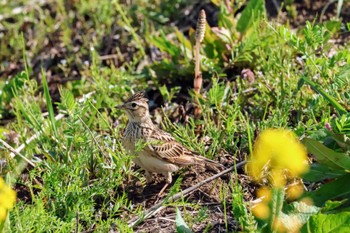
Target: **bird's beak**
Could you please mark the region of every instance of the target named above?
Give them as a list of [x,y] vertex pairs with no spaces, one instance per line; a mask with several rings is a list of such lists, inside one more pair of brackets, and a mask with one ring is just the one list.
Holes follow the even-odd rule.
[[116,106],[117,109],[124,109],[125,107],[125,105],[124,104]]

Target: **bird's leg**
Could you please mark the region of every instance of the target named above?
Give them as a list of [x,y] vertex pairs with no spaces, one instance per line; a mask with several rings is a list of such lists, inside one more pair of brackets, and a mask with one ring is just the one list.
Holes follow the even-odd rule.
[[145,171],[145,176],[147,183],[151,183],[153,181],[152,174],[146,170]]
[[166,183],[158,194],[158,200],[161,196],[162,198],[162,195],[165,190],[168,186],[168,185],[172,183],[172,176],[171,172],[166,172],[162,174],[164,175],[166,179]]
[[162,195],[166,188],[168,187],[169,183],[166,183],[158,194],[157,197],[157,202],[162,196],[164,195]]

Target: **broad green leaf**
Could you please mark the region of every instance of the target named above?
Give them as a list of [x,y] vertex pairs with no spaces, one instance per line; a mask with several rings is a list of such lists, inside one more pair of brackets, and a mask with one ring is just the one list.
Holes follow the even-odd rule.
[[335,134],[331,132],[332,133],[330,133],[333,140],[343,149],[347,151],[350,151],[350,142],[349,137],[345,136],[347,135],[341,134]]
[[301,233],[326,233],[330,232],[345,233],[349,232],[350,220],[350,212],[342,212],[344,213],[332,214],[319,214],[312,216],[309,220],[303,227],[301,230]]
[[178,46],[173,43],[165,36],[164,32],[160,31],[160,35],[158,36],[149,36],[148,39],[151,43],[162,51],[165,52],[169,53],[171,56],[176,58],[181,54],[181,50]]
[[321,212],[325,213],[326,212],[333,210],[339,207],[345,203],[344,199],[343,201],[335,201],[329,200],[327,201],[326,201],[325,205],[321,210]]
[[252,25],[257,21],[261,19],[265,14],[265,5],[264,0],[250,0],[245,8],[242,13],[241,16],[238,21],[237,26],[237,31],[244,33],[249,30]]
[[185,222],[184,221],[181,215],[181,213],[177,207],[176,209],[176,231],[179,233],[192,233],[192,232]]
[[350,170],[350,157],[347,155],[343,153],[336,152],[330,149],[314,139],[306,138],[302,140],[303,144],[307,147],[308,151],[314,155],[319,163],[322,164],[329,166],[333,168],[341,168],[346,170]]
[[337,169],[333,169],[329,166],[323,164],[315,163],[311,165],[310,169],[307,173],[303,175],[303,179],[310,182],[318,182],[326,179],[330,179],[338,177],[346,174],[347,173],[343,170],[338,168]]
[[191,43],[190,40],[185,37],[182,32],[180,32],[176,27],[175,32],[177,36],[177,38],[182,45],[187,49],[191,51],[192,51],[193,48]]
[[305,196],[308,197],[312,198],[315,205],[318,206],[323,206],[326,201],[329,200],[337,200],[348,199],[350,196],[350,187],[349,182],[350,178],[350,174],[347,174],[330,182],[322,185],[320,188],[315,191],[306,193]]

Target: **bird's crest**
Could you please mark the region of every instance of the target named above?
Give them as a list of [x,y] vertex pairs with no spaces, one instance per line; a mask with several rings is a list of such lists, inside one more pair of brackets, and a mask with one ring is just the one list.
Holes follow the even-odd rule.
[[127,100],[125,102],[139,101],[143,101],[148,102],[148,99],[144,97],[145,93],[145,91],[142,91],[138,92],[132,96]]

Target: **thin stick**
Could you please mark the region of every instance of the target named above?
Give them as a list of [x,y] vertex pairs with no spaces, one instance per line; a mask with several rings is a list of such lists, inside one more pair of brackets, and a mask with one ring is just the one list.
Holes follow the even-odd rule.
[[[27,139],[25,143],[21,144],[20,146],[15,149],[15,151],[11,152],[10,155],[12,158],[16,156],[14,155],[19,155],[16,153],[18,153],[24,149],[26,145],[27,145],[37,138],[41,135],[42,131],[40,131],[36,133],[28,139]],[[59,114],[55,117],[56,121],[57,121],[63,118],[64,116],[63,114]]]
[[9,150],[16,155],[20,156],[21,158],[34,167],[35,167],[35,164],[28,159],[24,156],[18,152],[12,147],[4,141],[1,139],[0,138],[0,143],[1,143]]
[[227,173],[231,172],[238,168],[242,167],[246,162],[247,161],[243,161],[225,170],[206,179],[200,182],[195,185],[184,190],[168,198],[165,198],[142,213],[141,217],[137,217],[137,216],[128,221],[128,226],[130,227],[134,227],[140,223],[142,221],[154,215],[160,211],[161,210],[165,208],[165,206],[162,206],[165,202],[170,201],[175,201],[180,198],[188,195],[203,185],[212,181],[222,176]]
[[160,220],[169,221],[174,223],[177,222],[173,219],[162,217],[157,218]]

